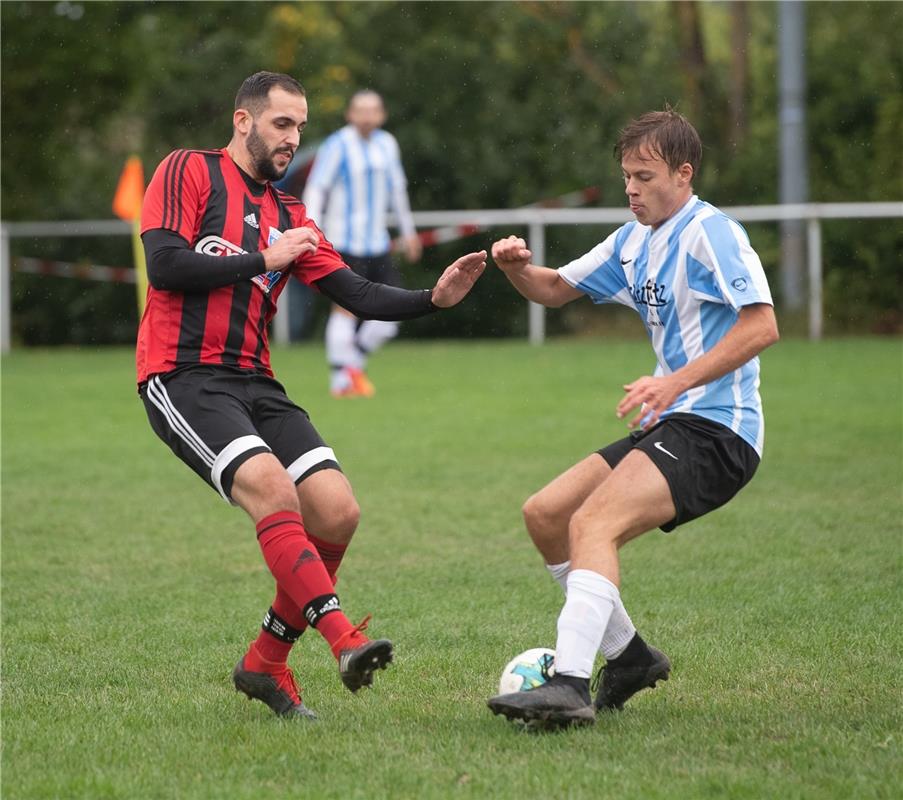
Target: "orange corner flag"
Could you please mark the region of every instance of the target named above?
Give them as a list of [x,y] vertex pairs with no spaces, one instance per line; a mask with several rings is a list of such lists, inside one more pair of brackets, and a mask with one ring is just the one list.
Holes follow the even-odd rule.
[[141,210],[145,187],[143,169],[141,159],[137,156],[131,156],[127,160],[121,174],[113,201],[112,209],[115,214],[123,220],[132,221],[140,218]]
[[133,252],[136,275],[138,314],[140,318],[144,311],[148,284],[144,250],[140,235],[140,219],[145,187],[142,163],[138,156],[131,156],[127,160],[120,177],[112,205],[113,212],[122,219],[132,223]]

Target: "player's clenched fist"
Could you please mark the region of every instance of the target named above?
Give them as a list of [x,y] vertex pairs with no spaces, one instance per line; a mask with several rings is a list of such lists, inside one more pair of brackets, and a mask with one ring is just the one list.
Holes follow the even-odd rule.
[[523,239],[512,235],[493,243],[491,250],[493,259],[498,267],[504,271],[519,270],[523,269],[529,264],[532,254]]
[[265,264],[268,270],[278,270],[287,268],[298,258],[303,255],[315,252],[320,243],[320,238],[317,232],[308,227],[300,227],[287,230],[271,245],[263,251]]

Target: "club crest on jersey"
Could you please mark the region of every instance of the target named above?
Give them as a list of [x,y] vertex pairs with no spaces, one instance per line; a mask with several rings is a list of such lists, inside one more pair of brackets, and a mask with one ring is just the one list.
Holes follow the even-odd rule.
[[268,272],[257,275],[251,278],[251,281],[257,285],[266,295],[269,295],[273,287],[282,279],[283,275],[282,271],[273,270]]

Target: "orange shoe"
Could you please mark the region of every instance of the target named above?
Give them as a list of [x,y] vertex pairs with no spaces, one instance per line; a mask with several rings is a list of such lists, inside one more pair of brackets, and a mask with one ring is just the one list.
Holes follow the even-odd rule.
[[364,371],[360,369],[348,367],[346,370],[351,379],[351,384],[357,394],[364,397],[372,397],[375,393],[375,388],[373,384],[369,379]]
[[340,675],[343,682],[354,694],[363,686],[371,686],[373,681],[373,672],[378,669],[385,669],[393,659],[393,648],[391,642],[384,639],[371,641],[363,633],[372,617],[368,615],[361,623],[342,636],[332,645],[332,650],[339,662]]
[[[270,707],[277,715],[287,717],[299,717],[313,720],[317,719],[317,714],[303,704],[292,670],[286,664],[267,661],[259,656],[251,644],[251,649],[236,665],[232,674],[233,682],[237,691],[242,691],[249,699],[258,699]],[[253,671],[245,668],[246,658],[254,664],[259,664],[263,671]]]

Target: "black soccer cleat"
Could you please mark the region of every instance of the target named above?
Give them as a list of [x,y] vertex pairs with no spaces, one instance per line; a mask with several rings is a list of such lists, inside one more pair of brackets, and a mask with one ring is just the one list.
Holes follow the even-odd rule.
[[332,651],[338,662],[341,679],[346,687],[355,694],[363,686],[371,686],[373,681],[373,672],[378,669],[385,669],[393,659],[393,647],[391,642],[385,639],[369,640],[363,632],[368,626],[371,616],[367,615],[363,621],[353,628],[340,636],[338,640],[332,644]]
[[373,681],[373,673],[378,669],[385,669],[393,659],[393,651],[392,644],[389,640],[381,639],[366,642],[356,647],[341,649],[339,653],[339,667],[341,679],[346,687],[355,694],[362,686],[371,686]]
[[588,680],[555,674],[545,683],[533,689],[495,696],[489,699],[487,704],[493,713],[503,715],[509,720],[522,720],[530,729],[553,730],[575,726],[586,726],[595,724],[595,712],[590,700]]
[[244,666],[245,659],[243,656],[233,670],[232,677],[236,690],[243,692],[249,699],[256,699],[265,703],[279,716],[301,718],[312,720],[318,719],[316,713],[303,704],[291,669],[286,666],[282,671],[272,673],[248,671]]
[[646,688],[654,688],[658,680],[667,681],[671,668],[671,663],[665,654],[653,647],[646,645],[648,658],[638,664],[621,667],[611,663],[602,666],[596,676],[595,681],[598,685],[594,706],[599,710],[622,710],[625,702],[636,693]]

